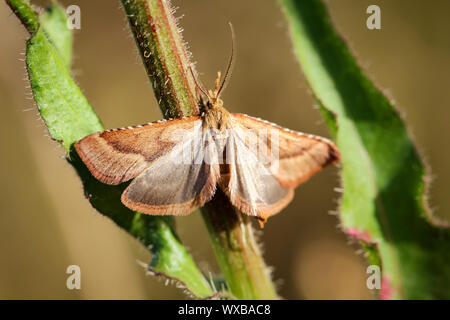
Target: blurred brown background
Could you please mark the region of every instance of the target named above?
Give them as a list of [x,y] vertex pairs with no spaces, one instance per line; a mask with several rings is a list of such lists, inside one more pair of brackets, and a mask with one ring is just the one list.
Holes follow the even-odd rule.
[[[84,198],[80,182],[74,171],[63,159],[63,150],[49,139],[26,86],[23,57],[26,32],[2,0],[0,4],[0,103],[1,107],[0,128],[0,198],[0,298],[150,299],[185,298],[179,290],[144,274],[137,261],[149,262],[150,255],[136,241],[93,210]],[[434,181],[430,193],[431,205],[441,218],[450,219],[450,206],[447,187],[450,181],[448,120],[450,115],[450,74],[449,1],[373,0],[329,0],[327,6],[339,31],[348,41],[359,62],[379,87],[396,102],[427,161],[432,166]],[[251,114],[299,131],[328,136],[327,129],[315,107],[291,48],[285,23],[276,0],[217,1],[205,0],[174,0],[173,4],[178,7],[177,16],[184,15],[181,25],[194,56],[203,82],[212,86],[216,71],[225,67],[230,52],[230,34],[227,22],[233,22],[237,35],[237,60],[232,80],[224,95],[225,106],[231,111]],[[262,236],[267,263],[274,267],[273,277],[279,285],[280,294],[287,299],[346,298],[370,299],[373,295],[365,287],[365,262],[356,245],[349,244],[347,237],[337,230],[338,218],[328,213],[336,208],[339,194],[333,190],[339,185],[337,168],[328,168],[298,189],[293,203],[265,226]],[[76,4],[81,7],[81,30],[75,32],[74,74],[78,83],[108,129],[161,119],[161,115],[139,58],[119,1],[60,1],[65,5]],[[179,233],[204,271],[218,271],[203,224],[197,213],[177,220]],[[82,273],[82,290],[66,290],[66,267],[71,264],[80,265]],[[381,8],[382,29],[371,31],[366,28],[366,7],[377,3]]]

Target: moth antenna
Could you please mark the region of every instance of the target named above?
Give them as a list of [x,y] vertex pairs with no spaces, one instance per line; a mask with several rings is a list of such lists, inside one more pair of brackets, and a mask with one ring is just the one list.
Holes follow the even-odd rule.
[[189,66],[189,69],[194,80],[196,86],[202,93],[208,97],[209,97],[209,95],[207,91],[200,85],[199,84],[194,74],[193,70],[191,66]]
[[231,54],[227,68],[226,72],[221,85],[218,91],[217,92],[217,96],[219,96],[221,92],[225,89],[228,83],[229,78],[231,75],[233,69],[234,63],[235,41],[236,43],[234,29],[230,21],[229,24],[231,32],[232,39]]

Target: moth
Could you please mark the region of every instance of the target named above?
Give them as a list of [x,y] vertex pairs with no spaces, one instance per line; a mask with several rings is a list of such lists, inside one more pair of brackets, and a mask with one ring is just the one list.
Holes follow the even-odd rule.
[[154,215],[185,215],[202,206],[214,196],[217,186],[228,196],[232,204],[242,212],[259,219],[262,224],[271,216],[279,212],[292,200],[295,188],[327,165],[336,162],[340,157],[338,150],[332,142],[321,137],[290,130],[264,120],[238,113],[229,113],[224,107],[220,95],[225,85],[232,63],[232,57],[223,81],[219,71],[214,91],[207,91],[199,85],[191,69],[196,85],[206,98],[200,102],[203,111],[200,116],[193,116],[157,121],[143,125],[103,131],[89,135],[75,144],[75,149],[94,177],[106,184],[115,185],[134,179],[122,193],[121,200],[126,207],[142,213]]

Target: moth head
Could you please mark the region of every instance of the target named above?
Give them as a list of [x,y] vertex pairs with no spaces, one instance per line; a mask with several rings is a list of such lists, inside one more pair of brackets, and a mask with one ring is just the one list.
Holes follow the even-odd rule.
[[191,67],[190,70],[196,85],[199,90],[207,99],[206,104],[203,100],[203,97],[201,97],[201,104],[207,109],[211,109],[215,107],[223,107],[223,102],[220,98],[220,95],[226,86],[227,80],[230,71],[229,68],[222,82],[221,79],[221,73],[222,72],[218,71],[217,76],[215,83],[215,90],[207,90],[202,87],[198,82]]
[[222,107],[223,106],[223,102],[220,98],[220,94],[223,89],[223,87],[224,83],[221,83],[221,73],[222,72],[218,71],[217,76],[215,83],[215,87],[214,91],[210,90],[208,90],[208,94],[207,95],[208,99],[208,103],[207,104],[209,108],[216,106]]

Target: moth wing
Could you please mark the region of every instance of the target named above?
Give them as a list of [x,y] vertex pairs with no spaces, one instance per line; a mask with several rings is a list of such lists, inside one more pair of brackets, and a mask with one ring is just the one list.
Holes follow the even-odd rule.
[[164,121],[158,121],[144,125],[119,129],[109,130],[92,134],[75,143],[75,149],[93,176],[104,183],[109,184],[116,185],[129,180],[135,177],[142,172],[155,161],[171,151],[179,142],[180,135],[179,132],[192,132],[196,124],[201,123],[200,117],[196,116],[188,117]]
[[246,145],[243,138],[243,134],[239,128],[229,130],[229,136],[226,149],[226,161],[230,173],[222,175],[219,184],[223,190],[228,196],[232,204],[246,214],[260,217],[264,220],[269,216],[281,211],[293,198],[293,190],[284,188],[280,184],[270,171]]
[[[288,188],[294,188],[308,179],[327,165],[336,162],[341,157],[337,148],[330,140],[321,137],[302,133],[283,128],[272,123],[243,114],[232,114],[235,124],[244,130],[251,130],[257,132],[260,138],[256,140],[258,151],[262,148],[264,153],[268,156],[270,169],[273,174],[283,187]],[[266,137],[261,139],[261,135]]]
[[[133,210],[148,214],[155,214],[162,215],[167,214],[180,215],[184,215],[189,213],[201,206],[214,195],[219,174],[218,162],[207,163],[204,161],[205,153],[205,147],[201,136],[197,135],[189,139],[186,139],[183,143],[176,146],[171,152],[157,160],[147,169],[133,180],[123,193],[121,199],[123,204]],[[217,152],[212,148],[207,148],[213,154],[209,154],[210,159],[213,155],[217,160]]]

